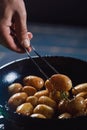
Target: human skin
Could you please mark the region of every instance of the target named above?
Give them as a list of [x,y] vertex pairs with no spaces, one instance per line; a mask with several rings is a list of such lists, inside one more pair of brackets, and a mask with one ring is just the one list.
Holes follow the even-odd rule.
[[25,51],[24,52],[24,47],[27,48],[28,51],[31,51],[30,43],[30,39],[31,40],[33,36],[31,32],[28,32],[27,25],[27,15],[25,5],[23,0],[0,0],[0,44],[1,44],[10,49],[16,52],[20,53],[24,53]]

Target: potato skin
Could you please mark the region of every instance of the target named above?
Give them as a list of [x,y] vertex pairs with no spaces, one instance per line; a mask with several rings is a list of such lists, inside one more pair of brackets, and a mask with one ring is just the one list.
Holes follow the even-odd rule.
[[83,115],[84,115],[86,108],[86,103],[83,97],[75,97],[70,100],[61,100],[58,105],[58,112],[59,110],[60,114],[68,112],[66,113],[68,113],[72,115],[72,116]]
[[72,94],[76,95],[77,94],[81,92],[87,92],[87,83],[83,83],[76,85],[72,90]]
[[60,115],[59,114],[58,119],[67,119],[72,117],[72,115],[68,113],[64,113]]
[[45,86],[47,90],[48,89],[49,92],[53,92],[54,90],[53,84],[51,83],[49,79],[48,78],[45,82]]
[[69,91],[72,87],[72,83],[71,79],[67,76],[63,74],[54,74],[54,76],[53,74],[49,80],[52,84],[55,90],[60,91]]
[[67,112],[68,112],[67,107],[68,109],[69,100],[63,99],[64,100],[60,100],[60,102],[58,104],[58,110],[60,114]]
[[32,103],[31,104],[35,107],[38,103],[38,98],[35,96],[29,96],[28,98],[27,96],[26,102]]
[[29,75],[30,76],[26,76],[23,80],[24,85],[28,86],[32,86],[36,88],[38,90],[40,90],[44,85],[44,80],[41,78],[37,76]]
[[45,96],[41,96],[38,100],[38,104],[44,104],[49,106],[53,108],[53,109],[57,109],[57,104],[54,100],[49,97]]
[[71,114],[75,116],[75,115],[79,115],[80,114],[84,115],[84,113],[86,109],[86,105],[85,101],[83,97],[76,97],[71,100],[69,102],[67,106],[67,111]]
[[54,109],[44,104],[40,104],[38,105],[34,108],[33,113],[37,113],[42,114],[47,118],[52,118],[52,117],[54,114]]
[[38,98],[40,98],[42,96],[48,96],[49,94],[48,90],[42,90],[37,92],[33,95],[36,96]]
[[39,118],[46,119],[46,117],[42,114],[37,113],[35,114],[30,115],[30,117],[35,118]]
[[20,105],[25,102],[27,97],[28,97],[26,93],[24,92],[19,92],[21,93],[17,93],[11,96],[8,101],[8,104],[11,109],[15,109]]
[[87,108],[87,97],[85,100],[86,106],[86,110]]
[[35,88],[31,86],[24,86],[22,89],[23,92],[27,93],[28,96],[32,96],[37,92],[36,88]]
[[8,92],[12,95],[16,93],[21,92],[23,86],[19,83],[14,83],[8,86]]
[[33,110],[33,105],[30,103],[24,103],[20,105],[19,105],[16,110],[16,113],[26,116],[30,116],[32,114]]
[[81,92],[76,95],[76,97],[83,97],[85,100],[87,97],[87,91],[85,92]]

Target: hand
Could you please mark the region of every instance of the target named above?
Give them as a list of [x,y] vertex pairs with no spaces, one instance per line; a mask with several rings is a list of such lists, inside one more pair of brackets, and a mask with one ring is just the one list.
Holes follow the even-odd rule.
[[30,41],[32,37],[32,33],[30,32],[28,32],[27,27],[26,21],[27,17],[24,1],[22,0],[0,0],[0,40],[4,42],[1,43],[0,41],[0,45],[1,44],[10,49],[17,52],[21,53],[25,52],[23,48],[24,47],[25,47],[29,50],[27,51],[31,51],[30,42]]

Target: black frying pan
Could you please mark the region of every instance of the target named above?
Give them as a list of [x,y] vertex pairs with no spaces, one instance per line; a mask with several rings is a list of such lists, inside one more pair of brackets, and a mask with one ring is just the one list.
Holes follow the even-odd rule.
[[[5,104],[9,97],[7,89],[8,85],[9,85],[14,82],[18,82],[22,83],[22,80],[25,76],[30,75],[36,75],[42,77],[44,80],[45,78],[32,62],[29,58],[23,58],[25,59],[20,59],[16,61],[14,61],[5,65],[0,68],[0,103],[3,107]],[[53,129],[51,128],[58,129],[65,129],[82,130],[82,129],[86,130],[87,128],[87,118],[86,116],[82,116],[77,118],[66,119],[62,120],[56,119],[36,119],[24,117],[14,114],[13,115],[13,119],[17,121],[17,125],[24,127],[26,130],[26,127],[29,127],[31,129]],[[87,82],[87,62],[77,59],[69,57],[64,57],[55,56],[51,57],[44,57],[51,65],[55,67],[56,70],[60,73],[65,74],[70,77],[73,83],[73,87],[74,86],[81,83],[86,82]],[[48,76],[49,77],[54,73],[40,58],[36,57],[32,58],[34,59]],[[16,128],[10,128],[13,129],[17,130],[16,129]],[[9,127],[8,130],[10,130],[10,129]],[[19,129],[21,130],[21,128]]]

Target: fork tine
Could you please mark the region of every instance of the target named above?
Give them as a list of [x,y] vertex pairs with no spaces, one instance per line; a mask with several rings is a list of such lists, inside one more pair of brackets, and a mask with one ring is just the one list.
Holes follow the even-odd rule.
[[48,79],[49,78],[39,66],[34,60],[31,56],[27,49],[25,48],[24,48],[28,56],[34,64],[36,66],[46,79]]
[[36,50],[33,46],[31,46],[35,54],[48,65],[55,73],[59,73],[49,62],[42,57],[41,56]]

